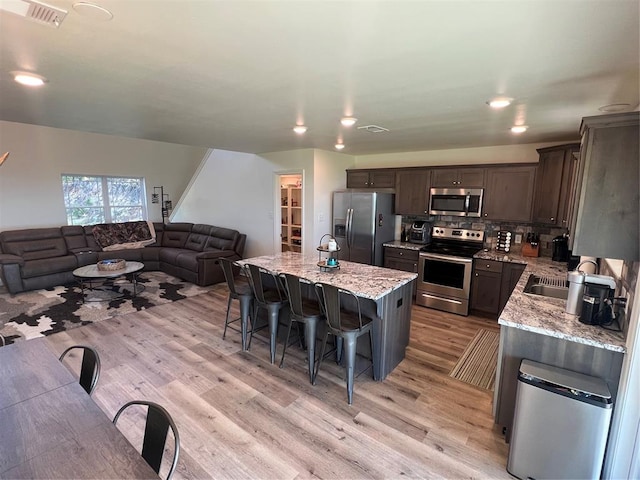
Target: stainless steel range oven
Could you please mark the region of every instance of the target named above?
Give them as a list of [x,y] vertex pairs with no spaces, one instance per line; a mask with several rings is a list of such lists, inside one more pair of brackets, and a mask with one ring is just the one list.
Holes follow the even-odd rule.
[[418,272],[416,303],[420,305],[463,315],[468,315],[470,290],[473,261],[473,256],[482,249],[484,240],[484,231],[459,229],[444,227],[432,227],[431,243],[422,249],[420,253]]

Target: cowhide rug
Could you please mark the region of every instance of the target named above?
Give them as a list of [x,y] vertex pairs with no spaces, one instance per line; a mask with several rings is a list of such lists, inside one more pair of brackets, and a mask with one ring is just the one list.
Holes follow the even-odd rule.
[[209,291],[213,287],[200,287],[161,272],[142,272],[139,276],[139,285],[144,285],[144,290],[133,298],[131,283],[116,281],[108,285],[108,289],[116,293],[122,293],[122,297],[113,300],[84,302],[80,288],[76,285],[59,286],[54,288],[20,293],[13,296],[7,293],[0,294],[0,326],[4,323],[0,333],[8,344],[21,340],[49,335],[113,317],[182,299]]

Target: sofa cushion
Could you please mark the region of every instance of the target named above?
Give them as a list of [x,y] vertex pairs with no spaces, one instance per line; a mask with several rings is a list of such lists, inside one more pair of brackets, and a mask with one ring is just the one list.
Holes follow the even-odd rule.
[[30,278],[64,272],[68,272],[77,268],[77,260],[74,254],[49,258],[37,259],[24,262],[26,263],[21,268],[21,273],[23,278]]
[[102,251],[102,248],[98,244],[95,239],[92,232],[93,226],[85,226],[83,228],[85,232],[85,237],[87,242],[87,246],[89,250],[96,252]]
[[11,254],[20,256],[26,261],[67,255],[67,248],[59,228],[45,228],[41,229],[30,229],[0,232],[0,241],[3,253]]
[[207,240],[204,249],[205,250],[213,249],[226,250],[234,249],[240,235],[237,230],[219,227],[211,227],[210,236]]
[[203,251],[205,245],[210,237],[206,234],[192,233],[188,236],[184,246],[184,248],[195,251],[199,252]]
[[69,251],[77,252],[89,250],[85,234],[84,228],[81,226],[62,226],[60,230]]
[[164,230],[162,241],[162,246],[172,248],[184,248],[186,241],[189,236],[190,232],[186,231],[172,230]]

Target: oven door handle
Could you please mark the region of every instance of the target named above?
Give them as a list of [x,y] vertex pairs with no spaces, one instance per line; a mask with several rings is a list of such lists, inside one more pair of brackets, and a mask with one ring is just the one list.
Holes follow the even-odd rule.
[[472,263],[474,259],[470,258],[454,257],[450,256],[440,255],[432,253],[421,253],[420,255],[425,258],[440,260],[452,263],[465,264]]

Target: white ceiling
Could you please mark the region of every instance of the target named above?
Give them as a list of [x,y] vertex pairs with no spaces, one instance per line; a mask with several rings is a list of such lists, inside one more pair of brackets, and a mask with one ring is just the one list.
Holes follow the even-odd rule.
[[[94,0],[114,14],[110,22],[100,22],[76,12],[69,0],[46,0],[70,12],[57,30],[0,10],[0,120],[254,153],[306,148],[332,149],[339,137],[346,143],[343,152],[351,155],[509,144],[562,141],[577,138],[581,117],[601,114],[597,108],[611,103],[628,103],[633,111],[639,104],[639,1],[591,0],[430,1],[196,0]],[[34,71],[48,78],[48,84],[37,90],[15,84],[8,73],[15,70]],[[359,118],[356,127],[374,123],[391,131],[377,134],[340,126],[339,118],[347,113]],[[499,93],[515,98],[514,104],[501,111],[491,111],[484,102]],[[508,130],[520,118],[530,129],[516,138]],[[291,132],[297,120],[310,128],[303,137]]]

